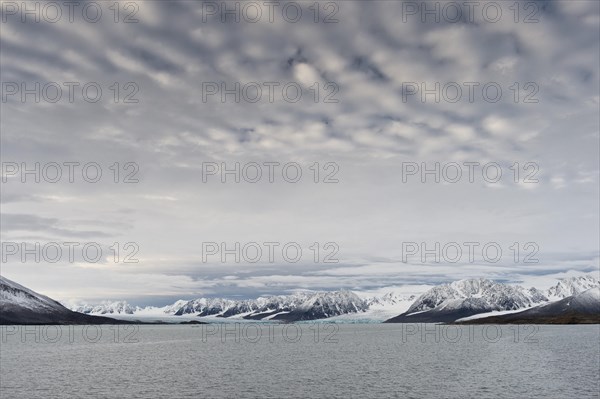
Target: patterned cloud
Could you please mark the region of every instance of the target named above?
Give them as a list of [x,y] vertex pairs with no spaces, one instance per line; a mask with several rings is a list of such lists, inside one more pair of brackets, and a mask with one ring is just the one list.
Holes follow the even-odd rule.
[[[98,242],[107,255],[99,262],[22,262],[16,254],[1,264],[3,275],[61,299],[139,299],[158,294],[170,298],[198,295],[254,296],[300,289],[375,289],[386,285],[433,283],[472,276],[518,281],[572,270],[587,271],[598,269],[598,192],[600,5],[595,1],[538,1],[516,12],[508,3],[480,1],[471,16],[463,2],[440,2],[438,11],[428,14],[422,2],[355,1],[320,2],[317,14],[313,2],[279,2],[271,10],[261,2],[236,6],[236,2],[140,1],[122,5],[118,14],[104,2],[83,2],[70,19],[65,7],[60,18],[43,2],[27,14],[19,2],[2,1],[1,48],[2,242]],[[275,242],[299,242],[306,254],[300,262],[202,262],[202,242]],[[500,262],[402,262],[402,242],[446,243],[467,241],[498,242],[506,252]],[[421,180],[422,167],[436,168],[451,173],[449,164],[462,166],[460,182]],[[311,244],[336,243],[338,264],[311,261]],[[138,264],[112,263],[110,248],[117,241],[123,257],[125,243],[136,243]],[[468,181],[466,164],[499,165],[503,179],[491,183],[477,166],[473,183]],[[538,264],[522,263],[525,242],[539,245]],[[409,162],[420,170],[403,183],[403,169]],[[239,183],[221,169],[236,169],[244,170]],[[513,262],[512,243],[521,244],[520,262]],[[262,179],[252,184],[256,171],[249,163],[261,165]],[[293,184],[291,167],[302,170],[302,179]],[[62,179],[52,184],[56,170],[50,163],[61,165]],[[97,6],[103,11],[96,23],[88,20]],[[269,165],[276,165],[273,183],[268,180]],[[89,182],[98,168],[103,172],[98,182]],[[35,182],[35,163],[39,165],[40,183]],[[71,183],[68,165],[75,165]]]

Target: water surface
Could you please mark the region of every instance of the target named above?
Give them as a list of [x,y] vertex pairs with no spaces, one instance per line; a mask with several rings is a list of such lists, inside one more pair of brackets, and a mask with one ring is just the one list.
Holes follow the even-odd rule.
[[381,324],[359,325],[301,324],[292,325],[242,324],[201,326],[62,326],[2,326],[0,357],[1,397],[7,398],[295,398],[599,398],[600,364],[600,326],[472,326],[450,327],[430,325],[399,325]]

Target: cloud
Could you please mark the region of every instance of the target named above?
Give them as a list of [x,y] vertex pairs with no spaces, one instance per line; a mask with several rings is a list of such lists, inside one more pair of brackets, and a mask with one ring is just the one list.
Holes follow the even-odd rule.
[[[142,263],[126,267],[84,268],[80,265],[47,265],[40,277],[16,264],[2,265],[9,277],[62,297],[125,296],[130,274],[136,274],[131,296],[211,294],[255,296],[265,291],[284,292],[295,288],[380,287],[391,284],[438,282],[477,274],[515,280],[531,272],[557,273],[560,267],[580,269],[598,264],[591,256],[585,266],[577,262],[517,267],[431,265],[426,268],[397,268],[402,241],[492,240],[502,242],[538,242],[541,255],[554,251],[571,255],[598,252],[598,103],[600,50],[597,38],[600,7],[596,1],[535,2],[539,23],[516,23],[508,7],[499,22],[491,23],[477,12],[474,21],[448,22],[403,15],[400,2],[338,2],[337,23],[316,23],[307,3],[301,21],[289,23],[277,11],[274,22],[221,22],[220,12],[205,20],[202,2],[174,1],[166,2],[139,2],[138,23],[115,23],[110,12],[98,22],[22,23],[19,14],[2,23],[2,79],[33,87],[37,83],[57,82],[63,89],[61,102],[35,101],[30,93],[23,103],[18,93],[2,104],[2,162],[46,163],[51,162],[98,162],[104,171],[101,182],[23,183],[12,177],[2,187],[2,240],[39,238],[102,239],[102,244],[138,242]],[[342,267],[271,265],[263,269],[237,265],[198,265],[199,249],[204,241],[250,242],[269,241],[338,242]],[[403,162],[432,165],[463,162],[496,163],[502,167],[502,181],[487,182],[477,168],[474,182],[422,182],[420,176],[402,183]],[[279,162],[275,182],[258,182],[222,183],[220,172],[203,184],[202,173],[205,162],[225,163],[230,170],[248,163]],[[290,184],[281,176],[283,165],[294,162],[302,167],[302,181]],[[98,102],[87,101],[82,88],[89,82],[100,86],[103,94]],[[139,184],[124,184],[128,161],[137,164]],[[535,185],[522,182],[533,173],[528,163],[537,165]],[[66,82],[79,82],[71,103]],[[67,276],[74,269],[79,277],[59,283],[58,276]],[[262,88],[258,102],[249,101],[258,87]],[[293,96],[296,84],[302,88],[298,102]],[[381,264],[366,261],[376,256],[387,260]],[[332,173],[339,183],[322,183]],[[495,102],[495,89],[500,87],[502,96]],[[207,84],[219,91],[208,95]]]
[[47,218],[34,215],[24,214],[12,214],[2,213],[2,232],[5,236],[9,236],[15,232],[33,232],[64,237],[90,238],[91,237],[110,237],[111,235],[101,231],[94,231],[57,227],[60,226],[68,226],[69,223],[62,222],[55,218]]

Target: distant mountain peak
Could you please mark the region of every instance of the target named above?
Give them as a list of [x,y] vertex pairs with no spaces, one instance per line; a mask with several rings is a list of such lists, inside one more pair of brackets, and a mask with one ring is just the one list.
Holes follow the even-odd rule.
[[600,286],[600,280],[596,277],[590,274],[586,275],[573,277],[561,278],[556,285],[548,289],[547,296],[552,299],[560,299],[575,295],[576,295],[592,288]]

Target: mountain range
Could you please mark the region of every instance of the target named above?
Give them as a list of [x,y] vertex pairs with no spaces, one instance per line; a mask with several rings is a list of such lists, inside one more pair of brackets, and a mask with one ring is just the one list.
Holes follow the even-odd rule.
[[592,275],[559,279],[556,284],[547,290],[542,290],[497,282],[486,279],[466,279],[432,287],[425,291],[409,294],[391,291],[370,296],[363,293],[344,290],[328,292],[302,292],[290,295],[272,296],[246,300],[238,300],[218,298],[203,298],[187,301],[180,300],[173,304],[162,308],[150,307],[145,308],[133,307],[124,302],[109,302],[95,306],[83,305],[72,309],[79,312],[101,315],[129,315],[134,316],[169,315],[175,316],[192,315],[204,318],[214,317],[219,319],[278,321],[286,322],[325,319],[336,322],[381,321],[392,323],[452,322],[479,315],[496,315],[507,312],[515,312],[554,302],[580,294],[590,289],[600,286],[600,280]]
[[346,290],[324,292],[300,292],[289,295],[270,296],[251,299],[238,300],[219,298],[202,298],[186,301],[180,300],[171,305],[163,307],[135,307],[123,301],[113,302],[106,302],[96,305],[82,305],[73,307],[72,310],[86,314],[105,315],[127,318],[139,318],[148,319],[160,317],[164,319],[174,316],[197,316],[203,318],[214,318],[221,321],[225,319],[238,320],[253,320],[289,322],[324,319],[333,320],[339,318],[341,322],[345,316],[361,316],[370,321],[382,321],[408,308],[416,296],[412,294],[407,294],[388,292],[379,296],[365,296]]
[[183,320],[203,320],[215,322],[233,320],[288,322],[316,320],[326,320],[332,322],[443,323],[461,322],[476,323],[488,323],[491,316],[498,323],[537,319],[558,322],[600,322],[600,300],[597,294],[600,280],[591,274],[561,279],[549,289],[542,290],[503,283],[485,279],[466,279],[431,287],[422,286],[384,291],[373,294],[344,290],[324,292],[300,292],[289,295],[282,295],[240,300],[220,298],[202,298],[190,300],[179,300],[170,305],[162,307],[141,307],[133,306],[124,301],[106,302],[95,305],[84,304],[68,309],[56,301],[26,288],[0,276],[0,324],[74,323],[87,324],[112,323],[115,319],[132,322],[179,322]]

